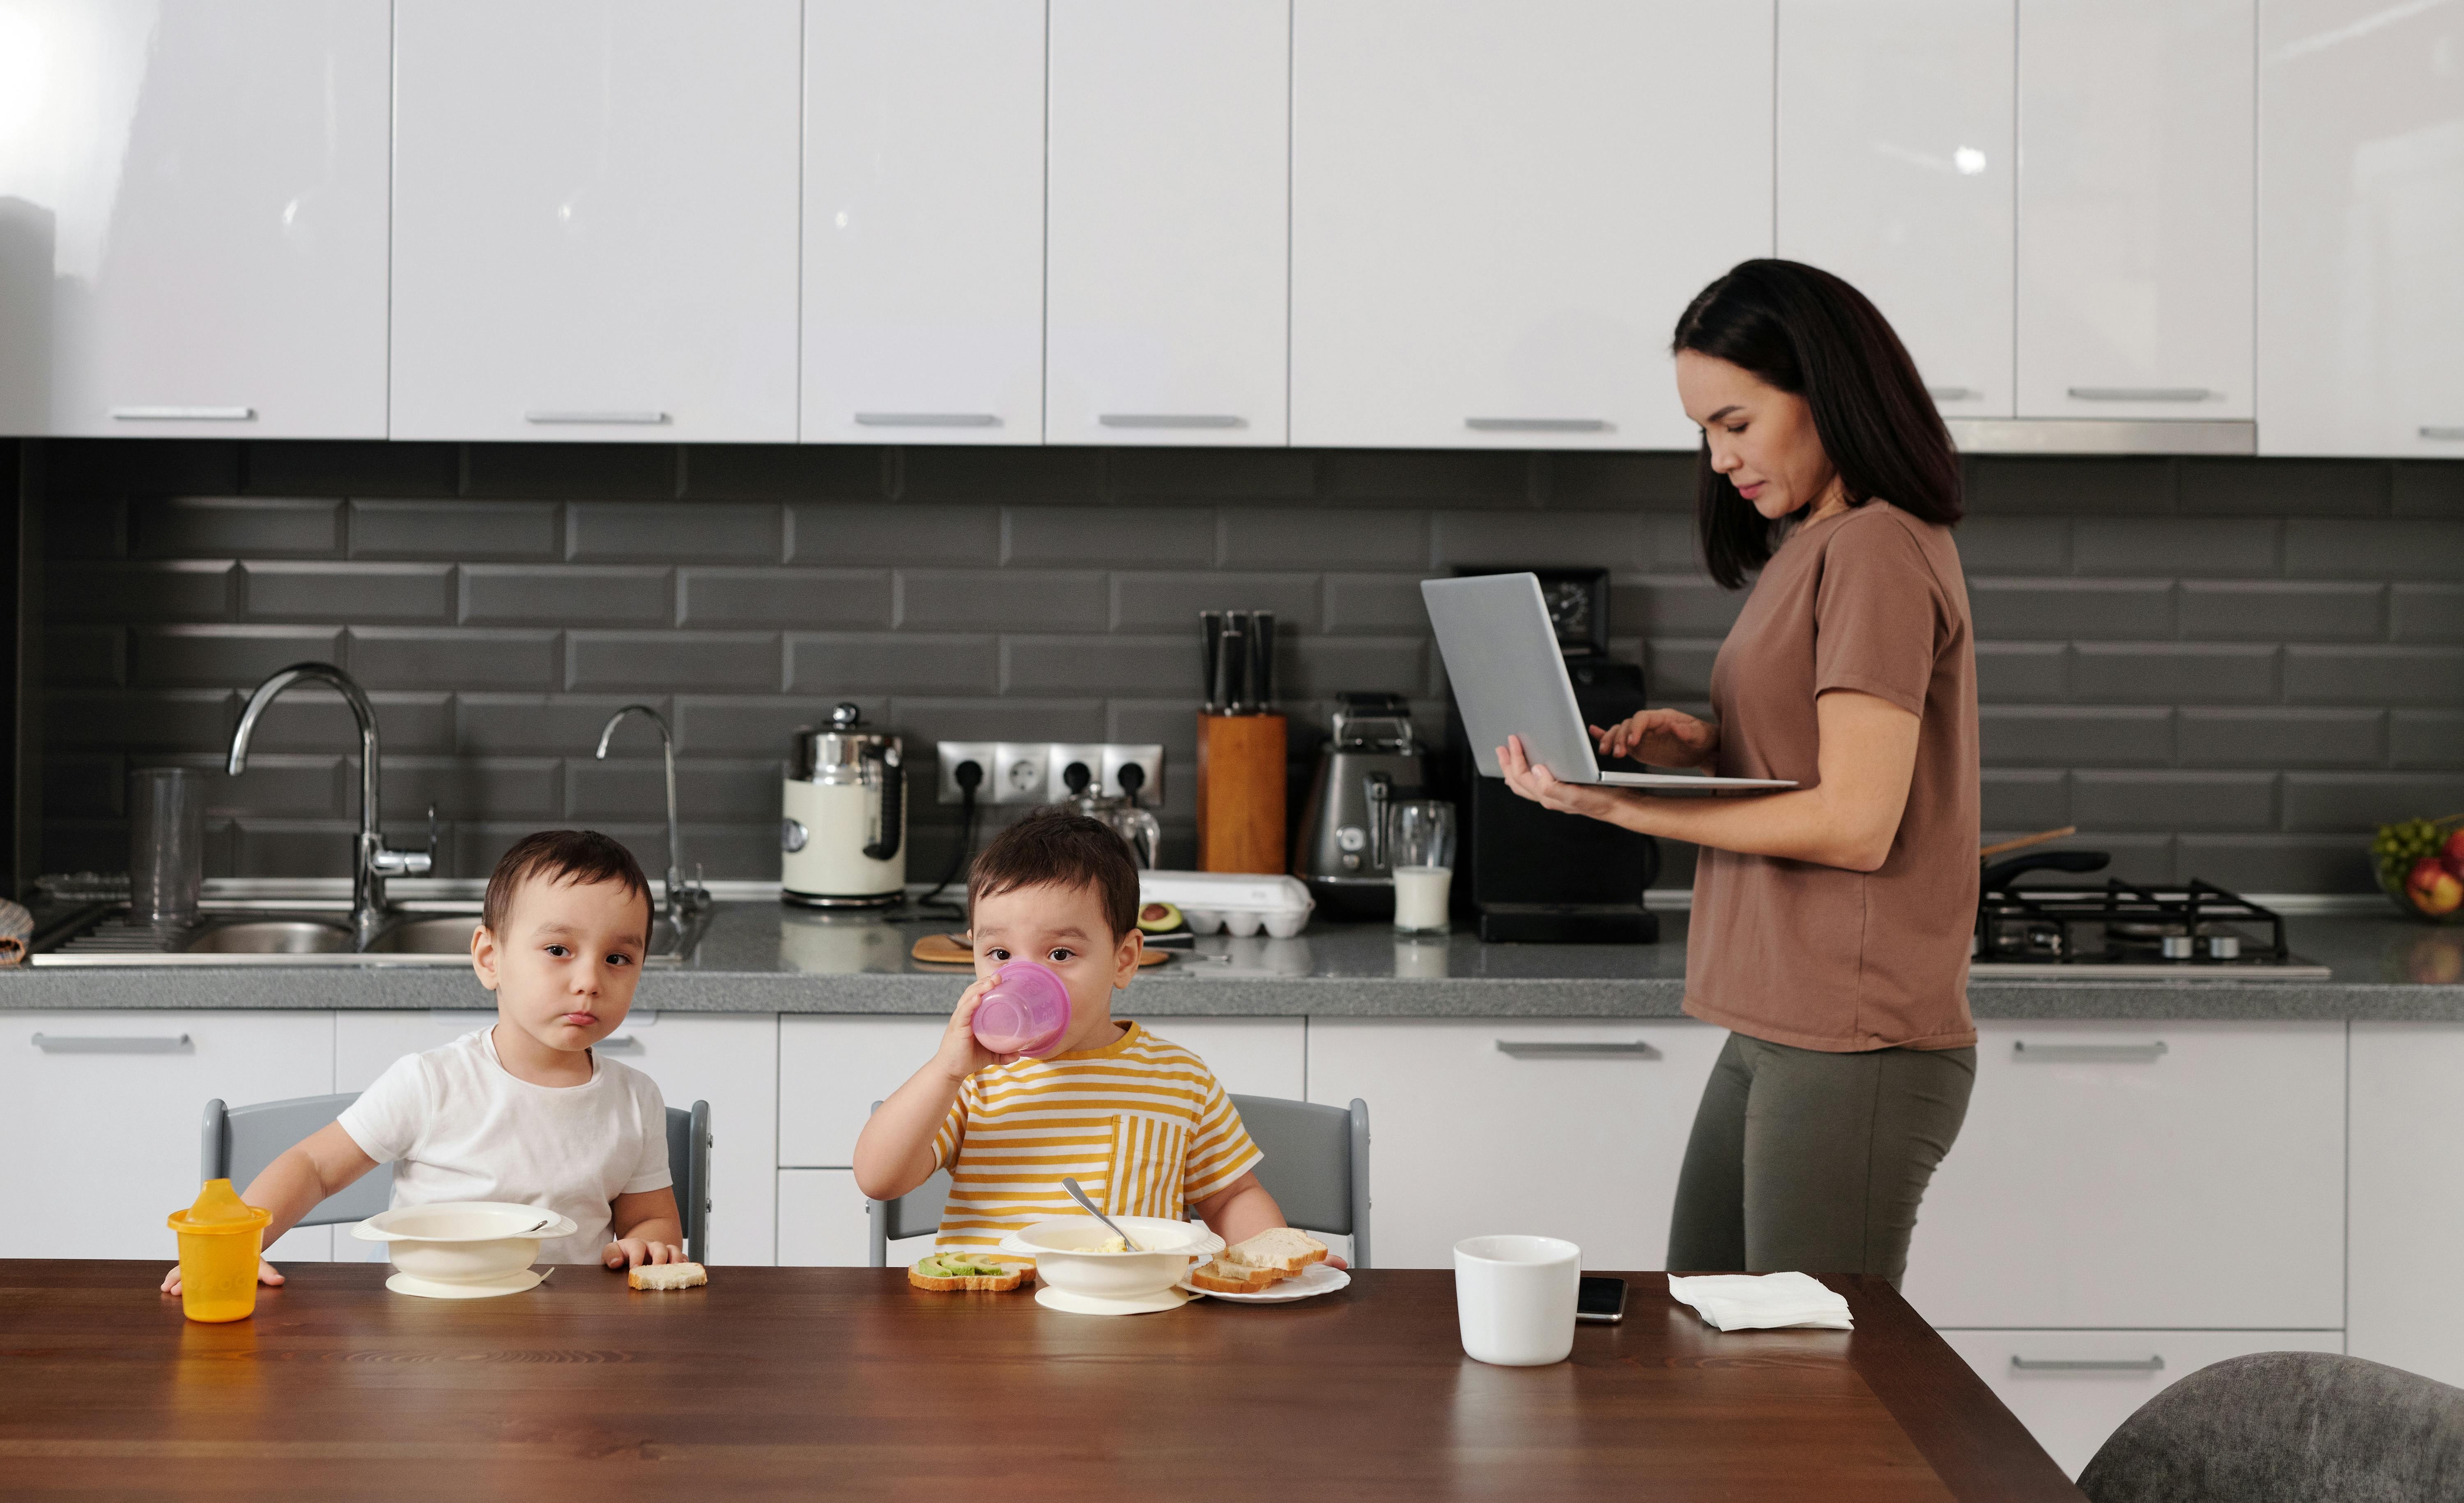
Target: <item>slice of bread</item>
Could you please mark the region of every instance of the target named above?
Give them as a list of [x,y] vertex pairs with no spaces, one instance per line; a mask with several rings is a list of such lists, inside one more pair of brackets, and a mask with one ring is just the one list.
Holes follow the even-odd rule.
[[1330,1252],[1325,1244],[1300,1230],[1287,1227],[1270,1228],[1229,1248],[1221,1255],[1223,1262],[1268,1271],[1276,1277],[1292,1277],[1311,1264],[1326,1260]]
[[702,1265],[687,1262],[641,1265],[628,1270],[627,1282],[632,1289],[657,1291],[677,1290],[708,1284],[707,1271]]
[[[933,1292],[1011,1292],[1021,1287],[1029,1270],[1026,1265],[1004,1265],[991,1259],[980,1260],[936,1253],[919,1260],[907,1271],[911,1286]],[[985,1269],[999,1270],[993,1272],[977,1271]]]
[[1279,1281],[1280,1275],[1271,1271],[1242,1264],[1225,1263],[1220,1259],[1191,1270],[1187,1279],[1192,1287],[1215,1293],[1258,1293]]

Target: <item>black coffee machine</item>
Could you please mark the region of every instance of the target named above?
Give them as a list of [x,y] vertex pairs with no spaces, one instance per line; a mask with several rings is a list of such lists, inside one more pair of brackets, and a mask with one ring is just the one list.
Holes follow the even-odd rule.
[[[1486,941],[1649,943],[1659,939],[1659,918],[1642,906],[1642,893],[1658,875],[1661,857],[1656,840],[1599,821],[1550,810],[1516,795],[1499,779],[1480,777],[1475,767],[1459,706],[1450,703],[1445,768],[1463,821],[1452,900],[1457,917]],[[1606,726],[1646,708],[1644,674],[1639,666],[1608,658],[1608,572],[1600,569],[1536,569],[1576,699],[1587,723]],[[1639,764],[1622,760],[1601,763],[1604,768],[1642,771]],[[1525,572],[1499,568],[1465,568],[1459,575]]]

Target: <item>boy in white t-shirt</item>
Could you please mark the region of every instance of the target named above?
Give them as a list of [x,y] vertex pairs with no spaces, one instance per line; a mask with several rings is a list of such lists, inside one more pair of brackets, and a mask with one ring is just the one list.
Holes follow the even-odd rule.
[[[396,1164],[391,1203],[397,1207],[446,1201],[501,1201],[539,1205],[571,1217],[577,1235],[540,1245],[540,1259],[550,1263],[600,1261],[611,1269],[684,1260],[682,1229],[668,1161],[665,1102],[651,1080],[591,1049],[626,1020],[637,983],[651,919],[649,889],[637,862],[621,844],[596,831],[556,830],[529,835],[505,853],[492,876],[471,954],[480,984],[496,993],[499,1022],[441,1048],[399,1059],[341,1117],[280,1155],[246,1188],[243,1201],[273,1212],[264,1239],[269,1245],[318,1205],[385,1161]],[[278,1286],[284,1275],[261,1261],[260,1281]],[[179,1293],[176,1267],[162,1287]]]

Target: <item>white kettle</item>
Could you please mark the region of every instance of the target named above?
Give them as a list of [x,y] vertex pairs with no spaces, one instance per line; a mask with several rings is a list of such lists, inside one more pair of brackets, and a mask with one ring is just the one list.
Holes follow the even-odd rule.
[[829,730],[800,729],[795,736],[793,770],[782,785],[782,897],[789,902],[823,908],[888,907],[904,897],[906,806],[901,742],[897,737],[858,730],[862,711],[852,702],[835,706]]

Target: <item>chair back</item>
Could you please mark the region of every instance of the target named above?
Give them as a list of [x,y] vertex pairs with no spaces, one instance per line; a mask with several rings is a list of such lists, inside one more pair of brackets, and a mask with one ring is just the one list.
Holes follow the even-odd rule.
[[2095,1503],[2307,1503],[2317,1499],[2367,1499],[2394,1503],[2429,1503],[2464,1496],[2464,1389],[2385,1365],[2333,1353],[2270,1352],[2231,1359],[2194,1372],[2147,1401],[2107,1440],[2079,1477],[2079,1488]]
[[1264,1158],[1257,1171],[1261,1183],[1275,1199],[1289,1225],[1307,1230],[1347,1235],[1352,1240],[1351,1267],[1369,1268],[1369,1125],[1366,1102],[1355,1097],[1348,1108],[1279,1098],[1232,1094],[1229,1099]]
[[[281,1153],[332,1122],[358,1098],[358,1093],[342,1093],[228,1108],[219,1097],[207,1102],[203,1118],[201,1165],[202,1179],[228,1179],[242,1190]],[[689,1258],[706,1263],[712,1134],[709,1103],[697,1100],[691,1109],[667,1109],[668,1155]],[[354,1223],[385,1210],[391,1204],[393,1166],[385,1163],[317,1205],[296,1225],[301,1227]]]
[[[242,1190],[281,1153],[331,1123],[358,1098],[359,1093],[341,1093],[227,1108],[219,1097],[206,1103],[202,1134],[202,1179],[231,1179],[235,1189]],[[296,1225],[303,1227],[362,1221],[389,1207],[393,1177],[392,1165],[385,1163],[314,1207]]]

